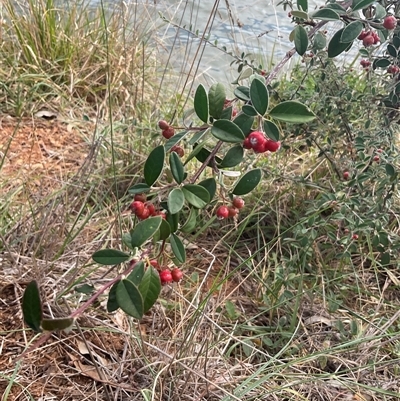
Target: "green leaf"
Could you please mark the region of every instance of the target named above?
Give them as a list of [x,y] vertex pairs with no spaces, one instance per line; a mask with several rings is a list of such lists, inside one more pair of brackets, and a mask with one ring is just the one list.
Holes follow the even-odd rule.
[[131,256],[121,251],[112,249],[103,249],[96,252],[92,255],[92,259],[97,263],[101,264],[102,265],[116,265],[127,261],[130,257]]
[[180,231],[185,233],[189,233],[193,232],[196,228],[197,224],[197,218],[199,214],[199,209],[192,207],[190,210],[189,216],[184,224],[180,229]]
[[179,237],[174,234],[171,234],[170,240],[171,248],[176,258],[180,263],[184,263],[186,259],[186,255],[184,246],[182,242],[179,238]]
[[393,57],[397,57],[398,53],[397,52],[396,46],[395,48],[392,44],[388,44],[387,49],[388,53]]
[[151,217],[138,223],[130,233],[131,235],[131,244],[133,248],[140,247],[157,232],[161,224],[162,217],[158,216],[154,216],[156,217]]
[[216,182],[215,178],[211,177],[200,182],[197,184],[205,188],[209,193],[210,197],[210,201],[214,198],[216,191],[217,185],[216,187]]
[[183,208],[185,200],[185,196],[180,188],[175,188],[169,193],[167,202],[168,204],[168,209],[170,213],[175,214],[177,213]]
[[355,11],[363,9],[367,7],[375,2],[375,0],[363,0],[359,1],[357,0],[353,0],[353,3],[352,10]]
[[231,106],[224,108],[220,116],[221,119],[228,119],[230,120],[232,116],[232,113],[233,107]]
[[315,36],[314,35],[313,48],[316,51],[324,49],[326,46],[327,41],[326,40],[326,36],[320,32],[317,32]]
[[182,131],[184,132],[177,133],[166,141],[165,145],[164,143],[165,152],[167,152],[174,146],[180,142],[190,131]]
[[161,174],[164,166],[165,154],[165,149],[163,145],[161,145],[153,149],[153,150],[148,157],[145,163],[144,168],[144,177],[147,185],[151,187],[157,180]]
[[297,0],[297,5],[298,9],[302,9],[300,10],[307,12],[308,10],[308,0]]
[[360,21],[353,21],[345,27],[342,33],[340,38],[340,42],[345,43],[349,43],[354,41],[359,35],[362,32],[363,28],[363,23]]
[[271,121],[267,120],[264,120],[263,124],[264,130],[268,137],[274,141],[279,141],[280,138],[280,134],[279,129],[276,124]]
[[347,49],[349,45],[349,43],[343,43],[340,41],[344,28],[338,30],[332,37],[328,45],[328,56],[329,58],[333,58],[339,55]]
[[262,176],[262,172],[261,169],[255,169],[248,172],[242,176],[236,184],[232,192],[235,195],[244,195],[249,193],[254,189],[255,189],[261,180]]
[[391,164],[387,163],[385,166],[386,174],[391,177],[395,176],[396,172],[394,166]]
[[251,116],[253,117],[258,115],[258,114],[254,107],[250,105],[243,105],[242,108],[243,114],[244,112],[247,116]]
[[308,37],[307,32],[303,26],[301,25],[297,25],[294,30],[294,42],[296,51],[299,55],[303,55],[307,50],[309,41],[308,42]]
[[244,86],[238,86],[234,91],[234,95],[239,99],[245,101],[250,101],[250,90],[248,87]]
[[224,142],[230,143],[234,143],[243,142],[245,138],[243,133],[241,129],[233,122],[229,120],[221,120],[214,121],[214,123],[211,129],[213,136],[220,140]]
[[341,20],[339,14],[335,11],[331,9],[327,8],[324,8],[317,11],[310,16],[314,19],[329,21]]
[[56,319],[43,319],[41,325],[43,330],[47,331],[66,330],[70,329],[74,323],[74,319],[72,318],[60,318]]
[[258,79],[253,79],[250,88],[250,96],[252,104],[255,110],[262,116],[266,113],[268,107],[269,101],[269,96],[267,88],[264,82],[262,82]]
[[94,289],[95,289],[93,285],[85,284],[83,284],[83,285],[75,287],[75,291],[82,294],[88,295],[92,293],[93,293]]
[[296,10],[292,10],[294,11],[291,11],[292,16],[298,18],[305,19],[303,20],[308,20],[308,16],[307,12],[300,11]]
[[167,222],[168,222],[170,226],[171,232],[173,232],[177,231],[179,222],[179,219],[180,213],[173,214],[169,212],[167,215]]
[[126,278],[126,279],[130,281],[137,286],[139,285],[142,280],[143,277],[145,272],[145,266],[143,261],[140,261],[136,263],[135,266],[131,272]]
[[171,228],[168,222],[164,219],[162,219],[159,231],[159,240],[161,240],[163,241],[170,237],[171,232]]
[[144,311],[144,306],[142,296],[137,286],[134,285],[130,280],[124,279],[119,282],[117,287],[116,294],[117,301],[121,309],[127,314],[135,318],[140,319],[142,318]]
[[[209,156],[211,152],[207,149],[206,148],[202,148],[202,145],[198,146],[197,145],[195,149],[200,146],[200,150],[195,156],[200,162],[204,163]],[[221,161],[221,159],[217,156],[215,156],[215,161],[218,163],[222,162]],[[210,160],[209,164],[207,165],[211,167],[213,164],[213,160]]]
[[246,137],[250,132],[251,132],[253,123],[254,123],[254,117],[246,115],[247,114],[239,114],[233,121],[242,131]]
[[154,304],[157,300],[161,291],[161,284],[159,274],[153,267],[149,267],[146,271],[144,275],[143,279],[139,286],[139,290],[142,296],[143,302],[143,312],[145,313],[150,310],[150,309]]
[[216,119],[220,118],[220,116],[224,107],[224,103],[226,98],[225,88],[223,84],[219,83],[215,83],[217,84],[212,85],[209,91],[208,97],[209,99],[209,113],[212,117]]
[[110,313],[116,311],[119,307],[119,305],[117,301],[116,294],[117,287],[119,283],[120,280],[119,280],[115,283],[114,283],[109,292],[108,296],[107,307],[107,311]]
[[131,187],[128,191],[131,194],[137,194],[146,193],[150,191],[150,187],[147,184],[143,183],[138,183]]
[[27,286],[24,292],[22,300],[22,307],[23,317],[25,322],[30,328],[36,332],[40,332],[41,330],[40,326],[42,318],[42,308],[40,295],[38,286],[36,281],[32,280]]
[[186,201],[196,208],[203,208],[209,203],[210,199],[210,195],[208,191],[203,187],[199,185],[189,184],[182,187],[182,188]]
[[315,119],[315,114],[310,110],[303,104],[299,102],[295,101],[284,101],[277,105],[270,111],[269,115],[275,119],[289,123],[306,123],[311,121]]
[[231,148],[228,151],[219,166],[221,168],[229,168],[234,167],[241,163],[243,159],[244,153],[243,147],[240,145],[236,145]]
[[208,97],[207,92],[202,84],[201,84],[197,87],[194,99],[194,108],[196,113],[200,120],[207,124],[208,121],[208,116],[209,118],[208,111],[209,110]]
[[387,15],[386,9],[380,4],[379,3],[375,3],[374,5],[375,9],[375,13],[374,18],[375,20],[379,20],[383,18]]
[[171,172],[173,177],[178,184],[180,184],[183,182],[185,175],[184,167],[180,158],[176,152],[171,152],[170,155],[169,160]]
[[375,59],[373,63],[373,68],[387,68],[390,64],[391,66],[391,61],[389,59],[385,58],[381,58],[379,59]]

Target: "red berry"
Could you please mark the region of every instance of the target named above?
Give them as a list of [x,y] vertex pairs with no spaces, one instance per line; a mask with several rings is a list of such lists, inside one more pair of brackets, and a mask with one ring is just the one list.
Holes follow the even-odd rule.
[[396,65],[392,65],[388,67],[387,72],[393,75],[396,75],[398,72],[399,74],[400,68]]
[[160,267],[160,266],[157,260],[155,259],[153,259],[149,261],[150,265],[154,267],[154,268],[158,270]]
[[359,236],[357,234],[353,234],[352,237],[353,240],[358,240]]
[[379,148],[380,149],[375,150],[378,152],[376,153],[382,153],[383,151],[383,150]]
[[243,199],[239,197],[235,197],[234,199],[233,197],[232,204],[233,206],[238,209],[242,209],[243,208],[245,203]]
[[140,193],[142,194],[137,194],[134,196],[134,200],[137,201],[143,202],[143,203],[145,202],[147,198],[146,194]]
[[156,213],[155,206],[152,204],[146,204],[147,207],[149,211],[149,214],[152,216],[156,215]]
[[260,131],[253,131],[248,136],[251,147],[255,150],[255,147],[259,147],[265,143],[266,141],[264,134]]
[[173,135],[174,137],[175,132],[174,128],[170,127],[169,128],[162,131],[162,134],[164,138],[168,139],[172,137]]
[[231,206],[229,207],[228,208],[228,217],[234,217],[238,215],[239,211],[237,208]]
[[144,211],[145,207],[144,203],[140,201],[135,201],[131,203],[130,208],[133,213],[138,216],[138,215],[142,215],[143,211]]
[[374,44],[375,42],[374,36],[372,34],[368,34],[368,35],[364,37],[363,41],[363,45],[366,47],[368,47]]
[[384,22],[383,20],[383,25],[385,29],[389,30],[393,30],[397,25],[397,19],[393,16],[392,15],[390,16],[385,17]]
[[182,271],[178,268],[173,268],[171,272],[172,279],[174,282],[178,282],[182,279],[183,275]]
[[346,172],[343,172],[343,177],[346,181],[348,179],[350,175],[348,171],[344,171]]
[[252,149],[251,143],[250,142],[250,138],[248,137],[244,140],[243,144],[243,148],[246,149]]
[[380,157],[377,155],[373,157],[373,161],[375,162],[379,162],[380,161]]
[[147,219],[150,215],[150,212],[147,206],[145,206],[143,212],[141,214],[137,214],[136,212],[136,214],[139,219],[143,220]]
[[159,273],[161,284],[164,285],[171,283],[173,280],[173,278],[170,270],[169,269],[165,269],[160,272]]
[[166,130],[170,128],[170,125],[164,120],[160,120],[158,123],[159,128],[163,130]]
[[280,143],[279,141],[276,142],[271,140],[267,140],[267,142],[265,144],[265,149],[266,151],[275,152],[279,149],[281,144]]
[[171,152],[176,152],[179,157],[183,157],[184,155],[184,149],[180,146],[176,145],[171,148]]
[[262,142],[254,146],[253,147],[254,152],[257,153],[263,153],[267,150],[265,148],[266,142],[265,140],[264,142]]
[[225,219],[229,217],[229,211],[227,206],[223,205],[217,209],[216,214],[218,219]]
[[376,44],[380,42],[380,40],[379,35],[375,32],[373,32],[372,35],[374,40],[374,44]]
[[370,32],[364,30],[359,34],[358,38],[359,40],[363,40],[369,33]]
[[361,66],[364,68],[369,67],[371,64],[372,63],[368,60],[362,59],[360,62]]

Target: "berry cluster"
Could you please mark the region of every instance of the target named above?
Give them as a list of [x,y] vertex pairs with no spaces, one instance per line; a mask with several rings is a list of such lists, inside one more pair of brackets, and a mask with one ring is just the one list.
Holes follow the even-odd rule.
[[363,58],[360,62],[360,64],[363,68],[364,70],[368,71],[371,64],[371,61],[364,59]]
[[368,47],[378,43],[380,42],[380,39],[376,31],[368,30],[364,30],[359,34],[358,39],[361,40],[363,43],[364,47]]
[[160,266],[159,262],[155,259],[150,260],[150,265],[154,267],[159,273],[161,284],[164,285],[169,284],[173,282],[180,282],[183,277],[183,272],[178,268],[169,269],[168,266]]
[[390,65],[387,70],[387,73],[394,75],[397,75],[400,71],[400,67],[396,65]]
[[243,199],[239,197],[234,197],[236,198],[233,198],[231,206],[222,205],[217,208],[216,213],[217,218],[221,220],[224,219],[231,217],[236,217],[239,212],[239,210],[243,208],[245,203]]
[[164,220],[166,217],[166,213],[155,208],[154,204],[145,201],[147,198],[145,194],[137,194],[134,197],[134,201],[130,205],[130,209],[140,220],[144,220],[151,216],[161,216]]
[[280,143],[266,138],[263,132],[259,131],[252,131],[243,142],[243,147],[246,149],[253,149],[255,153],[263,153],[268,151],[271,152],[276,152],[280,147]]
[[162,136],[167,139],[170,139],[173,135],[174,137],[175,132],[174,128],[168,124],[165,120],[160,120],[158,123],[159,128],[162,130]]

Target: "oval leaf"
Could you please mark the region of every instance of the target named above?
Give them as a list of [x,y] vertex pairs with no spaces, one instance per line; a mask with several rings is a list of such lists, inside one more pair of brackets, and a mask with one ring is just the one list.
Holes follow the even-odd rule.
[[261,181],[262,173],[261,169],[255,169],[248,172],[242,176],[235,186],[232,192],[235,195],[244,195],[250,193],[259,183]]
[[220,116],[224,107],[224,103],[226,98],[225,88],[223,84],[219,83],[215,83],[217,84],[212,85],[209,91],[208,97],[209,101],[209,113],[212,117],[216,119],[220,118]]
[[119,280],[115,283],[114,283],[110,290],[108,295],[107,306],[107,311],[110,313],[115,311],[120,308],[119,307],[116,296],[116,292],[118,284],[119,284]]
[[197,224],[197,218],[199,214],[199,209],[192,207],[190,210],[189,216],[184,224],[180,229],[180,231],[185,233],[189,233],[193,232],[196,228]]
[[159,231],[159,234],[158,239],[163,241],[170,237],[171,232],[171,228],[168,222],[164,219],[162,219]]
[[134,229],[130,231],[131,237],[131,244],[133,248],[140,247],[157,232],[160,226],[162,218],[159,216],[155,216],[142,221],[136,225]]
[[238,86],[234,91],[234,95],[239,99],[245,101],[250,101],[250,91],[248,87],[244,86]]
[[134,285],[130,280],[124,279],[119,282],[117,287],[116,294],[117,301],[121,309],[127,314],[135,318],[140,319],[142,318],[144,312],[144,308],[143,301],[141,294],[137,286]]
[[305,12],[309,11],[308,10],[308,0],[297,0],[297,6],[300,11],[300,9],[303,10]]
[[363,23],[360,21],[353,21],[345,27],[341,35],[340,40],[343,43],[349,43],[355,40],[359,35],[363,29]]
[[30,328],[36,332],[40,332],[41,330],[40,326],[42,318],[42,308],[40,295],[38,286],[36,281],[32,280],[27,286],[24,292],[22,300],[22,307],[23,317],[25,322]]
[[199,185],[189,184],[182,187],[182,188],[186,201],[196,208],[203,208],[209,203],[210,199],[210,195],[208,191],[203,187]]
[[194,108],[196,113],[200,120],[207,124],[208,121],[208,109],[209,111],[208,97],[207,93],[203,85],[201,84],[197,87],[194,99]]
[[184,179],[185,174],[184,167],[180,158],[176,152],[171,152],[169,159],[170,167],[172,175],[175,180],[178,184],[181,184]]
[[144,261],[140,261],[136,263],[133,269],[130,274],[125,278],[130,281],[137,286],[139,285],[143,278],[145,271]]
[[271,117],[278,120],[290,123],[306,123],[311,121],[315,119],[315,114],[310,110],[303,104],[299,102],[295,101],[286,101],[282,102],[273,108],[269,113]]
[[279,129],[276,124],[271,121],[267,120],[264,120],[263,124],[264,130],[268,137],[274,141],[279,141],[280,138],[280,134]]
[[163,169],[165,157],[165,150],[163,144],[153,149],[153,150],[148,157],[145,163],[144,168],[144,177],[147,185],[151,187],[157,180],[161,174]]
[[239,114],[233,121],[242,131],[245,136],[246,136],[252,131],[252,127],[254,122],[254,117],[246,115],[247,114]]
[[243,159],[244,155],[244,151],[242,146],[240,145],[236,145],[229,149],[219,166],[219,167],[223,168],[227,168],[234,167],[241,163]]
[[170,242],[171,246],[171,248],[176,258],[180,263],[184,263],[186,259],[186,255],[184,246],[182,242],[179,238],[179,237],[174,234],[171,234]]
[[375,0],[362,0],[360,1],[353,1],[353,3],[352,10],[354,11],[363,9],[367,7],[375,2]]
[[327,41],[326,40],[326,36],[320,32],[317,32],[315,36],[314,35],[313,48],[316,51],[324,49],[326,46]]
[[340,29],[333,35],[329,43],[328,48],[328,57],[333,58],[339,55],[343,52],[349,47],[349,43],[342,43],[340,40],[344,29]]
[[303,26],[301,25],[297,25],[294,30],[294,42],[296,51],[299,55],[303,55],[307,50],[309,41],[308,42],[308,37],[307,32]]
[[209,193],[210,197],[210,201],[214,198],[216,191],[216,189],[217,187],[215,178],[211,177],[200,182],[197,184],[205,188]]
[[395,176],[395,169],[393,165],[388,163],[385,166],[386,174],[391,177]]
[[74,319],[72,318],[59,318],[57,319],[43,319],[42,321],[42,325],[41,325],[43,330],[48,331],[64,330],[68,331],[72,326],[74,323]]
[[175,188],[169,193],[167,202],[168,206],[168,209],[170,213],[175,214],[177,213],[183,208],[185,200],[185,196],[180,188]]
[[112,249],[104,249],[96,252],[92,255],[92,259],[97,263],[101,264],[102,265],[116,265],[127,261],[130,257],[131,256],[121,251]]
[[254,107],[250,105],[243,105],[242,108],[243,113],[247,115],[248,116],[253,116],[253,117],[258,115],[258,114]]
[[331,9],[327,8],[322,8],[324,9],[321,9],[312,14],[312,18],[315,19],[321,20],[330,21],[340,20],[340,17],[338,13]]
[[233,121],[221,119],[214,122],[212,129],[211,127],[211,132],[213,136],[220,140],[224,142],[230,143],[234,143],[243,142],[245,138],[243,132]]
[[168,214],[167,212],[167,221],[170,227],[171,232],[173,232],[177,231],[179,222],[179,219],[180,213],[173,214],[169,212]]
[[150,309],[154,304],[158,298],[161,291],[161,284],[159,274],[153,267],[149,267],[146,271],[141,282],[139,286],[139,290],[141,294],[143,301],[143,313],[145,313],[150,310]]
[[268,107],[269,99],[269,94],[265,83],[260,80],[256,78],[252,81],[250,88],[250,96],[252,104],[255,110],[262,116],[266,113]]
[[147,184],[143,183],[138,183],[131,187],[128,191],[131,194],[137,194],[146,193],[150,191],[150,187]]

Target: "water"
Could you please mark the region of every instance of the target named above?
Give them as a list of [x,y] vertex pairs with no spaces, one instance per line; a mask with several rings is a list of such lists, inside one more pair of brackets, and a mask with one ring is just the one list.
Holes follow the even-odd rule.
[[[154,1],[141,1],[135,5],[144,7],[150,23],[157,25],[157,36],[159,43],[164,45],[163,57],[169,58],[170,50],[173,56],[170,61],[174,67],[180,69],[183,74],[190,74],[193,79],[212,82],[216,81],[229,82],[236,78],[235,67],[229,67],[234,58],[217,49],[225,46],[227,50],[237,56],[250,53],[255,65],[261,65],[268,70],[272,61],[279,61],[293,46],[289,41],[288,37],[294,26],[282,6],[277,6],[277,0],[255,0],[251,3],[241,0],[185,0],[156,0]],[[209,26],[209,42],[206,46],[189,31],[196,32],[201,36]],[[217,10],[213,21],[209,22],[211,12],[217,3]],[[316,8],[316,3],[312,3],[309,9]],[[160,17],[160,13],[165,17],[165,23]],[[192,62],[195,66],[190,69]],[[197,60],[201,61],[197,67]]]

